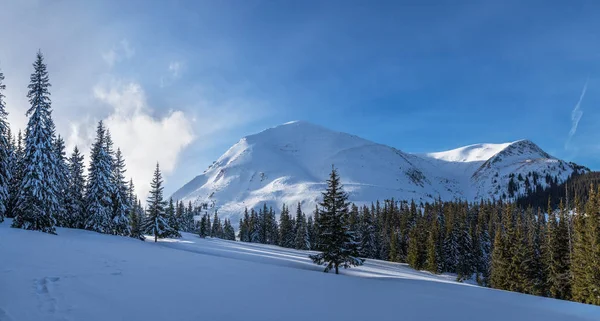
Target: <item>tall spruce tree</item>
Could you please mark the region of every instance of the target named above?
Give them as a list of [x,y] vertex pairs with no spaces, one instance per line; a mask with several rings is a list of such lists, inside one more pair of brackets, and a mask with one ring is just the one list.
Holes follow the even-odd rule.
[[157,163],[151,184],[151,189],[147,201],[147,215],[143,225],[142,231],[146,234],[154,236],[155,243],[160,238],[168,237],[176,233],[171,226],[169,226],[165,210],[166,203],[163,198],[163,189],[164,191],[162,176],[158,163]]
[[8,114],[6,110],[4,99],[5,97],[3,93],[6,87],[3,82],[5,78],[3,73],[0,71],[0,222],[2,222],[7,212],[7,205],[9,201],[9,191],[11,180],[11,163],[13,159],[13,148],[11,145],[11,141],[9,125],[7,119]]
[[570,257],[568,231],[566,211],[561,200],[558,212],[559,216],[557,220],[555,212],[551,210],[549,214],[548,231],[548,241],[550,254],[549,261],[549,273],[548,277],[550,294],[555,298],[569,300],[571,295],[570,286],[571,277],[570,270]]
[[67,219],[67,226],[73,228],[84,228],[85,224],[85,217],[84,213],[85,209],[85,192],[84,157],[75,145],[73,152],[69,158],[67,167],[69,172],[65,202],[66,215]]
[[240,219],[239,234],[240,241],[245,242],[250,242],[250,232],[249,230],[250,218],[247,207],[244,209],[244,213],[243,218]]
[[313,250],[320,250],[321,248],[321,244],[320,240],[321,236],[320,225],[320,216],[319,212],[318,205],[315,205],[315,208],[313,212],[313,225],[311,242],[311,246]]
[[175,219],[179,228],[179,230],[186,232],[193,232],[193,227],[187,221],[185,213],[185,208],[183,202],[179,201],[180,202],[176,202],[175,217]]
[[598,305],[600,305],[600,224],[600,189],[596,192],[590,190],[590,196],[586,210],[585,226],[583,227],[587,244],[584,250],[586,254],[587,258],[583,264],[583,274],[587,284],[587,291],[578,296],[583,298],[582,302]]
[[455,273],[458,264],[460,259],[459,246],[459,237],[461,232],[459,228],[459,222],[457,218],[456,219],[457,214],[453,214],[450,218],[447,223],[446,234],[443,246],[444,256],[445,260],[444,265],[445,270],[449,272]]
[[128,185],[128,203],[130,204],[129,211],[129,219],[131,234],[130,232],[130,237],[142,240],[145,240],[142,229],[144,218],[144,213],[143,209],[139,203],[137,197],[135,193],[135,188],[132,178]]
[[224,222],[223,233],[223,237],[226,241],[227,240],[235,241],[235,231],[232,225],[231,224],[230,220],[226,218]]
[[335,168],[333,168],[327,183],[327,189],[322,195],[323,199],[320,205],[322,210],[320,212],[319,227],[321,234],[321,248],[322,252],[309,256],[315,264],[325,265],[324,272],[328,272],[333,268],[338,275],[340,266],[347,268],[354,266],[363,265],[364,259],[358,258],[357,247],[352,233],[349,229],[347,220],[348,210],[348,196],[343,190],[339,176]]
[[173,230],[173,234],[169,235],[169,237],[177,238],[181,238],[181,234],[179,232],[180,227],[179,224],[179,220],[177,219],[175,206],[172,198],[170,198],[166,210],[166,214],[168,221],[169,225],[172,229]]
[[312,216],[309,216],[307,219],[308,238],[309,240],[310,250],[314,249],[315,245],[315,233],[314,220]]
[[425,234],[422,227],[422,219],[418,219],[416,225],[409,230],[407,254],[407,261],[411,267],[415,269],[420,270],[424,267],[426,256],[426,239]]
[[201,238],[205,238],[208,236],[210,236],[210,229],[208,225],[208,223],[210,220],[211,219],[207,216],[209,215],[203,215],[200,220],[199,235]]
[[18,134],[13,145],[15,146],[14,150],[12,154],[11,169],[11,178],[9,188],[9,199],[7,207],[7,211],[6,216],[12,218],[16,217],[17,210],[17,206],[20,193],[20,188],[22,181],[25,169],[24,164],[24,144],[22,132],[19,130]]
[[40,231],[55,234],[55,214],[59,208],[55,170],[56,164],[56,159],[53,147],[54,139],[54,125],[51,115],[50,85],[48,73],[40,50],[33,65],[35,71],[31,74],[28,95],[30,106],[26,114],[29,118],[25,136],[24,168],[23,177],[20,186],[16,209],[16,215],[12,225],[14,227]]
[[294,241],[295,249],[304,250],[308,250],[310,247],[308,231],[306,218],[302,211],[300,202],[298,203],[296,213],[295,225],[296,229],[295,239]]
[[210,235],[212,237],[218,238],[222,238],[221,232],[222,230],[221,224],[221,220],[219,219],[217,210],[216,209],[213,218]]
[[437,214],[432,217],[427,235],[426,256],[426,261],[425,268],[429,271],[433,273],[441,273],[443,268],[443,264],[441,255],[442,249],[440,222]]
[[280,214],[279,245],[286,248],[294,248],[294,223],[291,218],[288,207],[284,204],[282,207],[282,210]]
[[496,232],[494,240],[494,245],[492,253],[492,261],[491,265],[492,267],[490,281],[492,287],[500,289],[509,289],[511,280],[509,280],[509,265],[511,253],[510,252],[510,244],[509,236],[511,235],[513,227],[512,219],[513,211],[512,207],[509,203],[502,212],[502,224],[496,228]]
[[129,236],[131,233],[131,225],[129,221],[129,216],[131,204],[128,195],[128,187],[125,178],[125,163],[120,149],[118,149],[112,165],[111,185],[112,221],[113,235]]
[[96,139],[92,147],[90,161],[86,191],[86,219],[85,228],[96,232],[109,234],[113,232],[112,215],[113,211],[112,200],[112,160],[107,150],[105,130],[102,120],[97,125]]
[[268,211],[266,217],[266,234],[267,238],[266,240],[266,244],[270,244],[274,245],[278,244],[279,236],[279,227],[276,220],[275,213],[271,207]]
[[487,209],[482,200],[479,205],[473,243],[474,259],[474,270],[476,274],[476,280],[479,285],[488,285],[489,279],[489,267],[491,244],[488,225],[489,215]]
[[359,228],[361,235],[361,257],[370,258],[375,258],[377,250],[376,243],[376,233],[374,221],[368,207],[364,206],[362,209],[361,214],[360,220],[361,220]]
[[511,256],[508,263],[509,289],[511,291],[520,292],[524,292],[527,286],[528,280],[527,267],[526,269],[528,259],[527,254],[528,247],[526,235],[526,231],[524,230],[523,215],[521,211],[517,211],[516,215],[514,228],[512,229],[508,235],[508,241],[510,245],[510,250]]
[[56,163],[55,169],[57,196],[57,200],[59,205],[56,214],[55,212],[56,224],[60,227],[69,227],[70,220],[69,219],[66,206],[68,201],[67,198],[67,194],[69,179],[69,172],[68,168],[64,141],[61,136],[58,136],[54,143],[54,148]]

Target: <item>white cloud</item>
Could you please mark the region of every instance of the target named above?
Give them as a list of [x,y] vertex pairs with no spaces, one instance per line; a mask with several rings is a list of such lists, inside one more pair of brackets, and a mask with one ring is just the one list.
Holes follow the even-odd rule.
[[106,86],[95,86],[94,91],[94,97],[112,108],[112,112],[105,120],[106,125],[110,130],[116,147],[120,147],[124,155],[127,166],[127,176],[132,177],[139,197],[144,201],[150,188],[149,184],[156,162],[159,162],[164,176],[167,176],[174,171],[180,152],[195,139],[192,127],[192,121],[181,111],[169,111],[167,115],[159,118],[153,116],[153,110],[148,106],[144,92],[140,85],[134,82],[128,83],[116,83]]
[[125,38],[118,43],[118,44],[114,46],[109,50],[103,53],[102,57],[105,61],[110,67],[114,66],[118,62],[134,57],[135,52],[134,48],[130,46],[129,42]]
[[578,125],[579,121],[580,121],[583,114],[583,112],[580,107],[583,99],[587,90],[589,79],[587,79],[585,83],[578,101],[575,106],[571,113],[571,128],[568,135],[567,140],[565,144],[565,149],[567,149],[573,136],[575,135]]

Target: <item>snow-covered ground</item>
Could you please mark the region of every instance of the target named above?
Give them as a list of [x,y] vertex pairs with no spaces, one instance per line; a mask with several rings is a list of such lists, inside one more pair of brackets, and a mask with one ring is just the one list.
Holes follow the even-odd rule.
[[483,199],[499,199],[508,192],[510,176],[522,177],[524,181],[516,181],[516,194],[525,193],[527,185],[534,187],[533,177],[527,177],[528,172],[536,172],[539,176],[536,182],[546,187],[545,175],[549,174],[562,182],[574,171],[575,165],[557,159],[548,154],[532,142],[525,140],[500,144],[477,144],[442,152],[423,154],[411,154],[349,134],[337,132],[306,122],[298,121],[284,124],[243,138],[229,149],[203,173],[196,177],[172,195],[175,200],[191,201],[199,205],[203,203],[214,205],[222,217],[229,217],[235,225],[246,208],[259,208],[265,203],[279,211],[283,204],[293,207],[299,201],[309,215],[320,198],[333,163],[338,169],[351,201],[360,204],[369,204],[374,201],[387,199],[424,201],[465,199],[471,201]]
[[413,270],[401,264],[370,260],[362,267],[342,271],[343,275],[326,274],[307,260],[307,252],[284,249],[277,247],[201,238],[188,233],[180,240],[165,240],[155,243],[79,230],[58,229],[59,236],[9,228],[10,220],[0,224],[0,321],[109,320],[303,320],[484,320],[488,321],[521,320],[600,320],[600,307],[488,289],[453,282],[450,276],[437,276]]

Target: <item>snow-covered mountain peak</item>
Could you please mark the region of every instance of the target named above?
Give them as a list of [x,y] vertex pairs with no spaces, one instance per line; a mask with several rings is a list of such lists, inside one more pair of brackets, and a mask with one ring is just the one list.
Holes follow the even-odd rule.
[[519,140],[511,143],[498,153],[494,155],[493,160],[491,158],[490,161],[496,162],[503,158],[507,157],[511,157],[521,159],[553,159],[553,157],[544,151],[538,146],[534,143],[529,140],[523,139],[525,140]]
[[339,149],[350,148],[363,145],[374,144],[375,143],[350,134],[334,131],[316,124],[304,121],[292,121],[267,129],[256,134],[250,135],[245,137],[249,144],[269,144],[279,146],[283,148],[292,146],[301,147],[308,147],[313,144],[334,146]]
[[307,212],[317,204],[333,164],[339,170],[345,189],[350,193],[350,200],[359,204],[369,204],[374,201],[387,199],[429,201],[439,198],[446,200],[465,199],[470,201],[488,198],[502,198],[513,197],[539,186],[545,187],[548,181],[535,179],[511,182],[511,178],[520,176],[555,177],[557,182],[562,182],[581,167],[552,157],[531,141],[525,140],[500,144],[476,144],[442,152],[423,154],[411,154],[349,134],[335,131],[304,121],[293,121],[242,138],[204,172],[196,177],[173,194],[173,199],[213,206],[223,215],[236,222],[245,207],[256,208],[264,203],[275,208],[300,202]]

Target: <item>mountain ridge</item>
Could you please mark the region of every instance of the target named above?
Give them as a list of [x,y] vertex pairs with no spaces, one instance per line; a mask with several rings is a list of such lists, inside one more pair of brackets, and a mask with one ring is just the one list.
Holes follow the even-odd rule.
[[554,181],[563,182],[574,172],[582,170],[580,166],[555,158],[544,151],[534,143],[526,139],[502,144],[475,144],[441,152],[413,154],[350,134],[331,130],[305,121],[293,121],[243,137],[202,173],[194,178],[173,194],[173,199],[198,204],[207,204],[217,209],[222,214],[235,220],[243,211],[245,207],[252,208],[267,203],[277,209],[284,204],[302,203],[304,210],[309,212],[315,206],[333,164],[338,170],[351,201],[361,204],[391,198],[402,200],[429,201],[439,198],[444,200],[463,199],[470,201],[516,197],[538,186],[543,188]]

